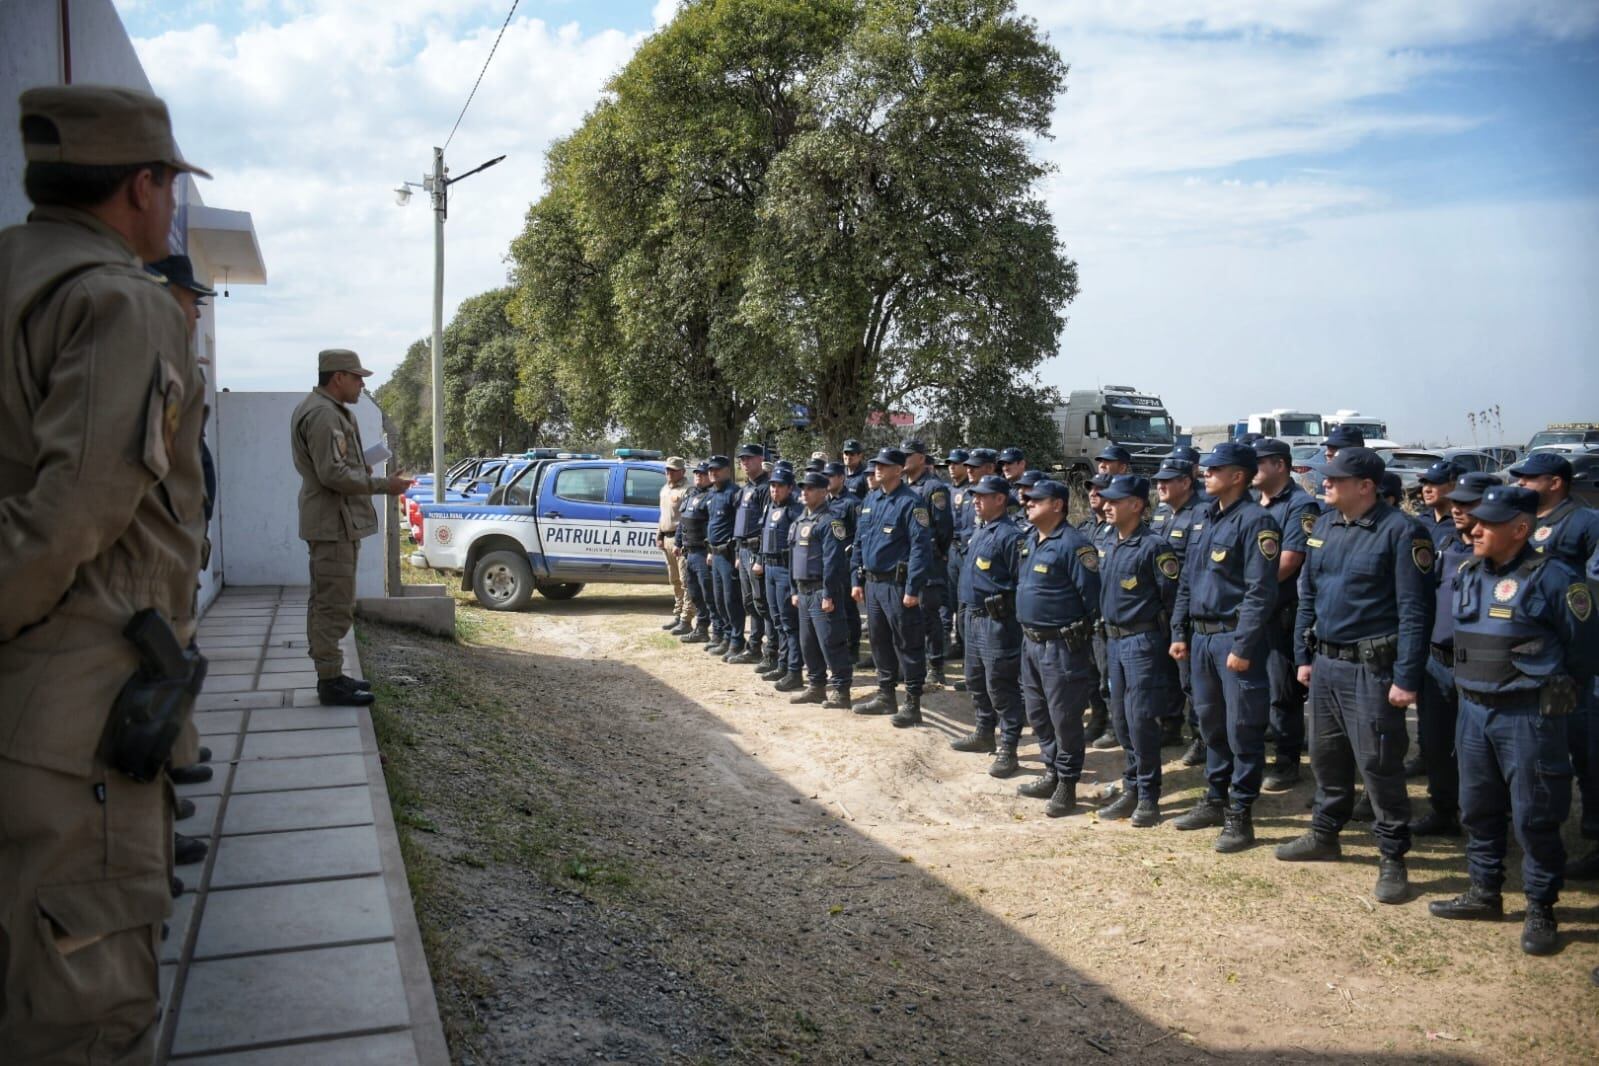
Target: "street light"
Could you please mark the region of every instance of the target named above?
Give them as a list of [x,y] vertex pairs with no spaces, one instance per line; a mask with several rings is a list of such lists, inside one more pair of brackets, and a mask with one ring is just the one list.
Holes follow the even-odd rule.
[[394,190],[397,206],[406,206],[411,198],[411,188],[421,188],[430,194],[435,215],[434,231],[435,241],[433,328],[431,357],[433,438],[434,502],[443,504],[445,496],[443,372],[442,355],[444,251],[444,222],[447,215],[448,186],[493,166],[507,157],[502,154],[455,178],[448,178],[442,148],[435,147],[432,172],[425,176],[421,184],[406,181]]

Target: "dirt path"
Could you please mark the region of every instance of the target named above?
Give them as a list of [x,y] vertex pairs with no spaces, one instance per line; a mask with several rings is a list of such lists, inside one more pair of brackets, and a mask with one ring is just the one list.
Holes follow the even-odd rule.
[[[1464,887],[1464,858],[1456,842],[1420,844],[1409,863],[1419,898],[1397,908],[1374,904],[1375,851],[1365,830],[1345,833],[1345,862],[1294,867],[1274,861],[1269,847],[1303,831],[1308,785],[1257,807],[1258,848],[1238,856],[1214,855],[1209,833],[1177,834],[1168,822],[1200,793],[1201,772],[1167,764],[1164,826],[1140,831],[1084,813],[1056,822],[985,773],[987,758],[950,752],[946,740],[970,728],[969,700],[949,690],[928,696],[929,728],[896,731],[883,719],[790,705],[744,667],[728,667],[658,631],[665,601],[655,589],[588,589],[576,600],[506,617],[462,607],[469,637],[462,646],[368,624],[362,658],[382,697],[378,721],[452,1050],[459,1063],[619,1061],[1014,1062],[1058,1060],[1327,1062],[1453,1058],[1469,1061],[1592,1062],[1599,1058],[1599,994],[1587,977],[1599,960],[1599,897],[1570,887],[1559,911],[1569,945],[1555,959],[1529,960],[1516,948],[1520,914],[1500,925],[1445,923],[1428,917],[1424,901]],[[1118,776],[1121,752],[1090,752],[1083,794]],[[1036,746],[1024,745],[1024,768],[1037,769]]]

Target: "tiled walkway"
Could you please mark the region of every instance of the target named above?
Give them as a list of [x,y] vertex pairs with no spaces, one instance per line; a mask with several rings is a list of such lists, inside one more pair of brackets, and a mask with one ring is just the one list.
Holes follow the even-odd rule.
[[[369,715],[364,709],[320,707],[305,646],[305,588],[229,588],[204,617],[197,640],[211,667],[194,716],[215,770],[212,782],[177,789],[198,807],[178,831],[210,839],[206,862],[177,869],[187,889],[175,904],[162,958],[162,991],[167,1004],[158,1062],[266,1066],[282,1064],[444,1064],[448,1059],[398,847]],[[346,673],[361,677],[352,638],[345,645]]]

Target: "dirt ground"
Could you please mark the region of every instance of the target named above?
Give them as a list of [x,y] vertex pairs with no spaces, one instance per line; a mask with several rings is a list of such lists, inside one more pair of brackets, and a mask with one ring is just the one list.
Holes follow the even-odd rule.
[[[1599,1061],[1599,993],[1587,976],[1599,962],[1599,899],[1590,886],[1569,886],[1558,912],[1567,945],[1555,958],[1531,959],[1519,952],[1520,895],[1508,894],[1504,924],[1447,923],[1428,916],[1426,900],[1459,892],[1467,884],[1460,842],[1420,842],[1409,857],[1415,899],[1397,907],[1374,903],[1375,850],[1364,826],[1346,831],[1343,863],[1286,865],[1270,849],[1304,830],[1309,784],[1256,806],[1257,848],[1236,856],[1215,855],[1212,832],[1176,833],[1169,821],[1201,794],[1202,772],[1168,762],[1161,827],[1098,822],[1091,803],[1060,821],[985,772],[988,757],[951,752],[947,740],[971,728],[969,698],[947,689],[926,697],[927,727],[900,731],[883,719],[790,704],[745,667],[727,666],[659,631],[669,601],[659,588],[591,587],[567,604],[539,599],[526,614],[490,614],[463,600],[459,643],[364,623],[362,661],[381,698],[375,715],[452,1055],[459,1064],[613,1062],[1002,1063],[1069,1059],[1176,1062]],[[1089,753],[1082,796],[1119,777],[1120,750]],[[1024,772],[1038,771],[1037,745],[1023,743]]]

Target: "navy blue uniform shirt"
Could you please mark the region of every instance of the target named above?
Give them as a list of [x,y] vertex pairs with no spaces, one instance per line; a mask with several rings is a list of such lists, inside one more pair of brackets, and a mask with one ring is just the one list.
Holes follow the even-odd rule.
[[713,486],[707,490],[709,520],[707,534],[708,542],[713,545],[723,544],[733,538],[735,516],[739,505],[739,494],[734,483],[730,480]]
[[1019,621],[1026,627],[1045,628],[1063,627],[1097,615],[1100,595],[1098,550],[1080,533],[1063,523],[1045,538],[1036,529],[1025,536],[1020,547],[1016,610]]
[[977,522],[975,506],[975,494],[971,492],[971,484],[968,483],[952,489],[952,505],[954,525],[954,545],[963,551],[972,538],[977,528]]
[[951,487],[929,469],[914,483],[908,479],[904,482],[924,501],[931,519],[934,543],[940,557],[947,557],[954,536],[955,524]]
[[829,597],[840,601],[849,594],[848,532],[841,512],[829,504],[818,511],[803,510],[789,527],[791,577],[797,581],[822,581]]
[[1547,515],[1536,519],[1530,543],[1537,552],[1555,556],[1582,573],[1599,550],[1599,511],[1583,506],[1579,501],[1569,497]]
[[[1495,568],[1488,559],[1474,558],[1461,570],[1454,603],[1457,686],[1466,692],[1535,692],[1546,679],[1563,673],[1572,676],[1581,687],[1589,684],[1599,660],[1599,621],[1595,620],[1593,598],[1579,572],[1560,559],[1546,556],[1540,559],[1530,545],[1504,568]],[[1459,661],[1461,645],[1473,644],[1473,636],[1499,639],[1511,647],[1512,677],[1498,684],[1474,680],[1467,664]]]
[[[889,494],[878,488],[869,493],[859,510],[855,546],[855,566],[858,571],[888,572],[903,564],[907,564],[906,594],[919,596],[933,570],[936,560],[931,530],[932,520],[919,495],[902,482]],[[858,576],[857,583],[864,585],[864,579]]]
[[738,502],[733,531],[734,538],[741,540],[760,536],[761,527],[769,501],[769,476],[764,472],[738,490]]
[[867,468],[864,464],[856,471],[850,472],[846,469],[845,482],[845,492],[853,495],[859,500],[864,500],[869,491],[867,480]]
[[1116,534],[1109,539],[1099,572],[1101,589],[1100,613],[1104,622],[1124,628],[1137,624],[1157,621],[1163,613],[1169,615],[1174,602],[1180,575],[1180,562],[1173,548],[1164,538],[1141,526],[1125,539]]
[[1177,555],[1180,562],[1184,561],[1190,536],[1190,528],[1201,512],[1203,502],[1197,493],[1190,496],[1180,508],[1174,509],[1164,502],[1159,503],[1150,522],[1152,531],[1168,541]]
[[760,552],[766,564],[786,567],[789,544],[789,530],[792,523],[805,509],[792,495],[785,504],[779,505],[774,501],[769,502],[766,519],[761,531]]
[[1173,611],[1172,642],[1186,642],[1189,623],[1196,620],[1232,623],[1235,636],[1232,653],[1252,662],[1266,654],[1267,626],[1275,608],[1278,587],[1277,569],[1282,533],[1268,512],[1247,494],[1224,511],[1218,501],[1211,501],[1196,516],[1186,537],[1189,541]]
[[709,522],[709,506],[712,497],[709,489],[691,488],[682,500],[679,524],[673,535],[674,546],[702,550],[706,547]]
[[1405,512],[1380,501],[1360,517],[1350,521],[1334,510],[1320,518],[1308,543],[1310,551],[1301,574],[1299,606],[1295,621],[1297,664],[1312,664],[1315,652],[1308,642],[1311,629],[1318,640],[1342,644],[1397,634],[1398,644],[1392,683],[1407,691],[1419,691],[1433,622],[1436,549],[1429,534]]
[[1433,541],[1438,554],[1442,554],[1449,541],[1458,538],[1452,516],[1447,510],[1441,520],[1433,510],[1424,510],[1417,519],[1426,530]]
[[959,590],[962,603],[980,605],[986,597],[1015,590],[1017,585],[1019,553],[1023,533],[1013,520],[1003,515],[994,521],[977,527],[972,536],[961,571]]
[[[1317,500],[1291,479],[1286,487],[1273,497],[1260,501],[1278,525],[1282,534],[1281,550],[1308,554],[1307,543],[1322,509]],[[1297,581],[1286,585],[1279,584],[1278,598],[1279,610],[1297,600]]]
[[1430,639],[1433,644],[1447,646],[1452,644],[1454,631],[1453,606],[1455,594],[1463,565],[1473,557],[1472,544],[1461,539],[1457,531],[1453,537],[1439,545],[1440,553],[1434,562],[1435,580],[1435,597],[1434,622]]

